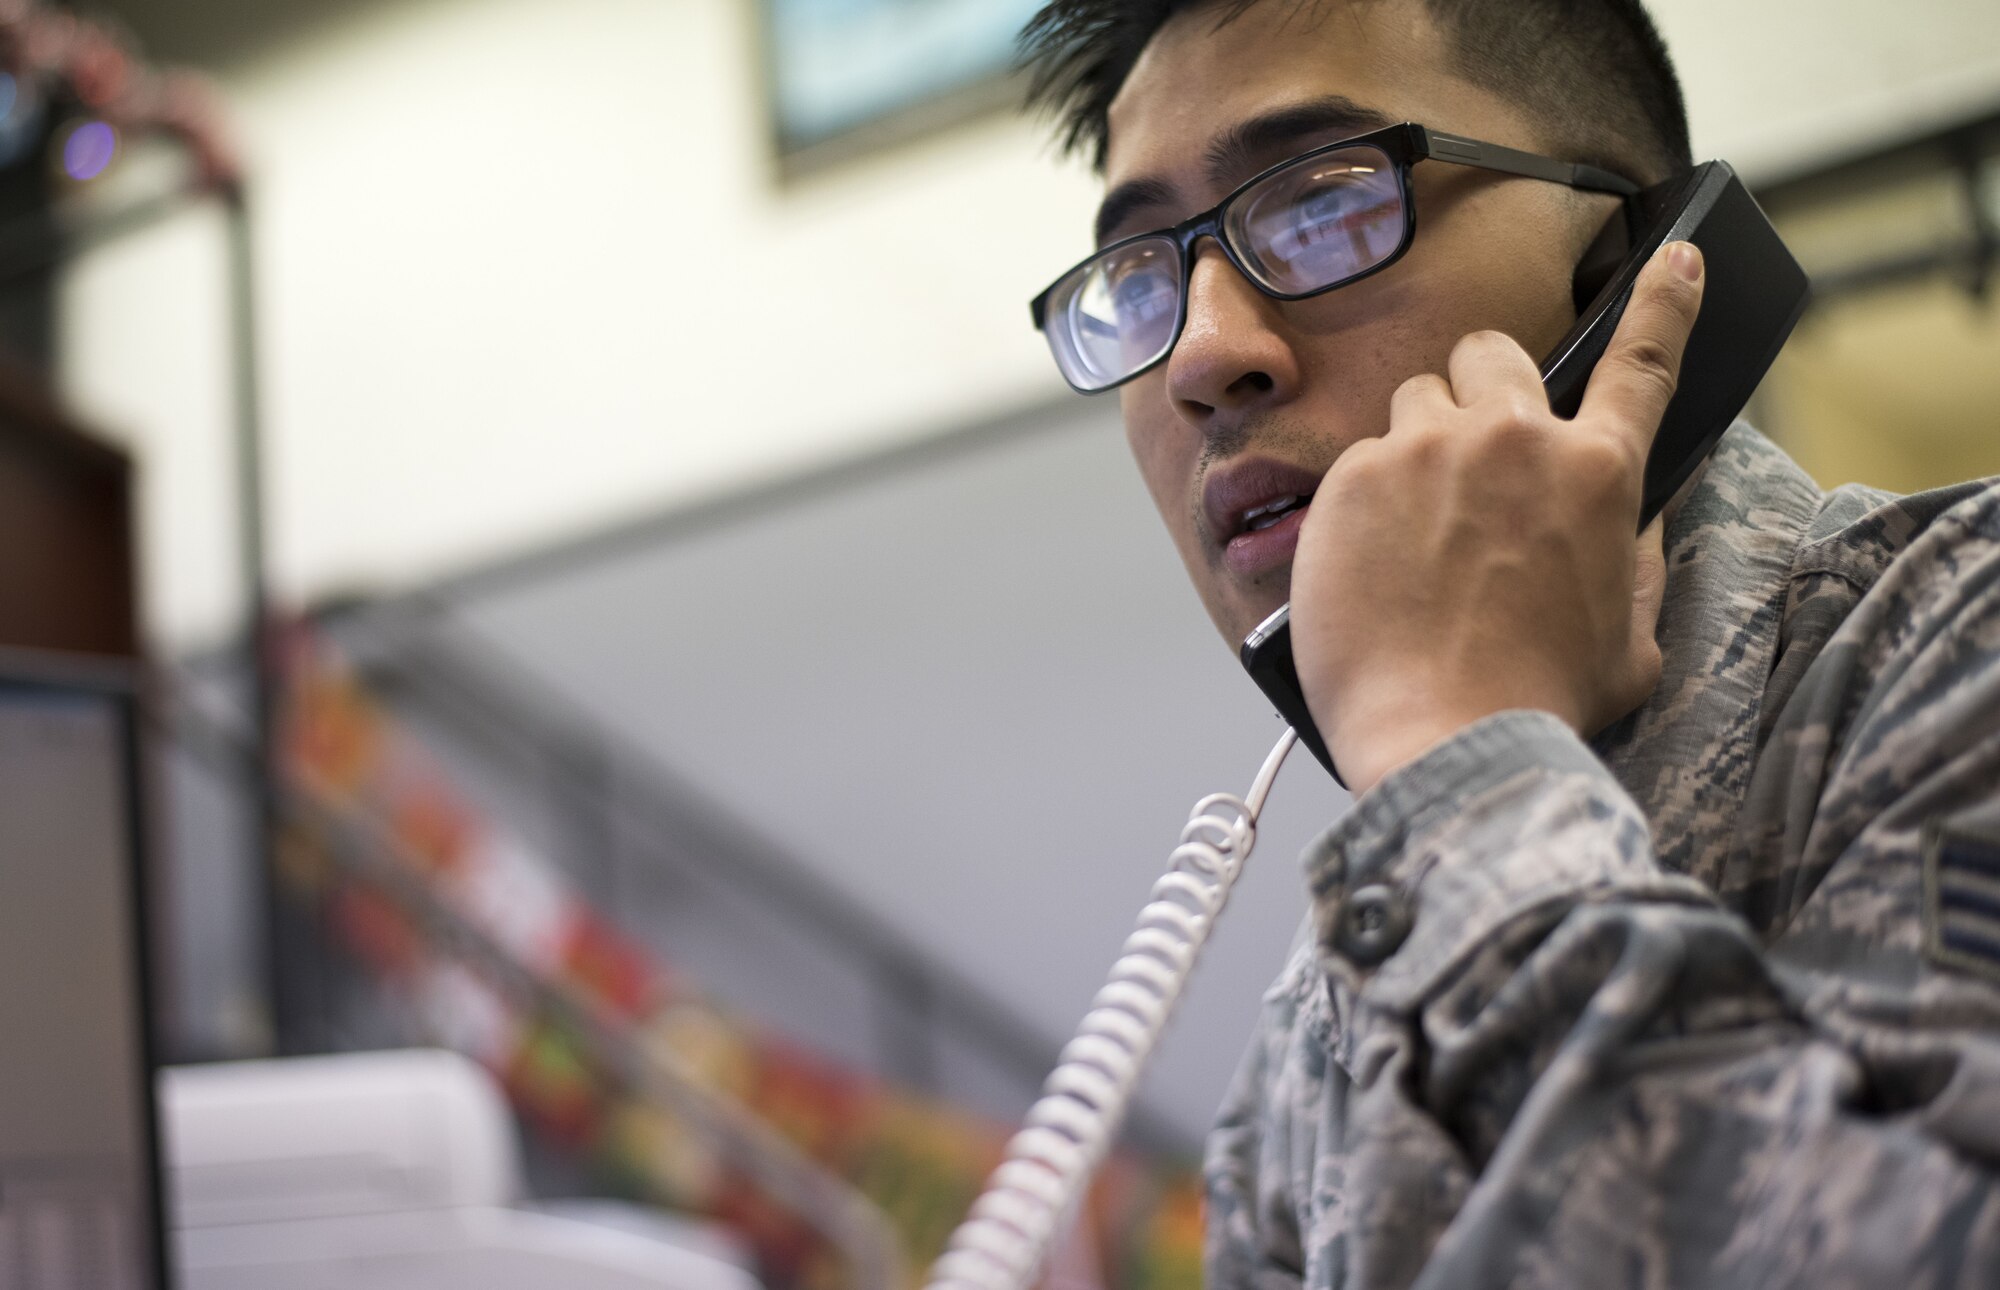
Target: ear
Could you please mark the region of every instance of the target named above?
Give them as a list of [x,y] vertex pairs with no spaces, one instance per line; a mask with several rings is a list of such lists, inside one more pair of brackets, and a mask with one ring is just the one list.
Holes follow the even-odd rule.
[[1578,317],[1582,316],[1616,274],[1628,255],[1631,245],[1631,217],[1628,204],[1622,203],[1602,227],[1585,250],[1577,265],[1572,284],[1573,301]]

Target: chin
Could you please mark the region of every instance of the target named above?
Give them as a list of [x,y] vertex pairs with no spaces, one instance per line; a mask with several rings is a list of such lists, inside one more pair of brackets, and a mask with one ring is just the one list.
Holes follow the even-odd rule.
[[1222,607],[1211,613],[1211,619],[1233,654],[1251,632],[1282,605],[1286,602],[1284,594],[1279,592],[1259,595],[1254,601],[1237,601]]

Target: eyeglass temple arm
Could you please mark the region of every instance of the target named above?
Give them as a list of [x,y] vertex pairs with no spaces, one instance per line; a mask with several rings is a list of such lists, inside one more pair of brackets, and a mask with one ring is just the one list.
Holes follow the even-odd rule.
[[1501,146],[1424,130],[1420,141],[1429,156],[1439,160],[1560,183],[1578,189],[1604,192],[1630,197],[1640,192],[1639,186],[1619,175],[1588,164],[1563,162]]

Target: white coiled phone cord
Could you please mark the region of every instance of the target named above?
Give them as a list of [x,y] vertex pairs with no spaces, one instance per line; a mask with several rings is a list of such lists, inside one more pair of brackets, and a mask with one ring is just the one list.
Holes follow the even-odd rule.
[[1097,996],[991,1178],[931,1271],[926,1290],[1032,1290],[1123,1120],[1131,1093],[1254,843],[1256,823],[1274,778],[1297,737],[1288,729],[1268,756],[1245,799],[1219,793],[1198,801],[1163,874]]

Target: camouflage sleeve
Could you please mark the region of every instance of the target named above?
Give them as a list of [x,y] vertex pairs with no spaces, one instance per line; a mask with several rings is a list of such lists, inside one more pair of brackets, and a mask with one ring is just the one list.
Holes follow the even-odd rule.
[[[1327,1014],[1314,1073],[1313,1033],[1296,1027],[1287,1052],[1259,1056],[1262,1168],[1295,1199],[1284,1282],[1314,1287],[1803,1286],[1989,1287],[2000,1284],[2000,990],[1974,972],[1942,972],[1920,955],[1925,828],[1939,820],[2000,822],[2000,508],[1993,492],[1945,515],[1892,565],[1792,694],[1778,728],[1782,785],[1753,786],[1742,839],[1782,854],[1790,919],[1757,932],[1708,885],[1660,867],[1640,808],[1582,742],[1551,716],[1515,711],[1480,721],[1383,780],[1321,842],[1309,862]],[[1221,1252],[1266,1283],[1274,1272],[1267,1190],[1223,1199]],[[1991,874],[1959,906],[2000,917],[2000,842]]]

